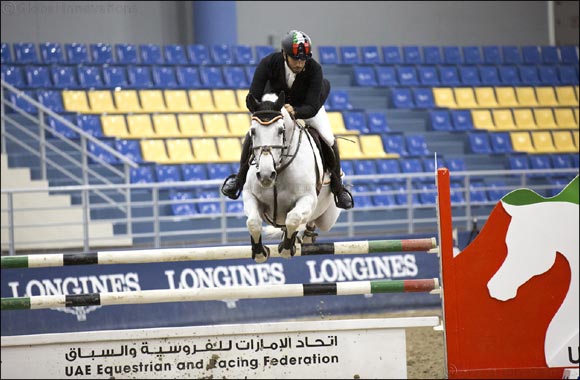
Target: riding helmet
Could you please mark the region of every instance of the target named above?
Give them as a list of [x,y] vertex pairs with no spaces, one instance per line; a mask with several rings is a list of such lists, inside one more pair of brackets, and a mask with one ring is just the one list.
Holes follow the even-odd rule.
[[306,34],[300,31],[296,30],[292,30],[282,39],[281,43],[282,49],[286,54],[294,59],[302,60],[306,60],[312,56],[312,49],[310,37]]

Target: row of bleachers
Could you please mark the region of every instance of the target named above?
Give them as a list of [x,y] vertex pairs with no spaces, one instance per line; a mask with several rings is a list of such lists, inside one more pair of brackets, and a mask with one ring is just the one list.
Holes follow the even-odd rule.
[[573,45],[559,46],[539,46],[535,45],[519,46],[414,46],[331,46],[325,45],[318,48],[321,64],[339,64],[356,65],[363,64],[374,65],[379,64],[396,65],[407,64],[420,65],[424,64],[431,65],[446,64],[450,65],[467,64],[477,65],[482,64],[496,65],[507,64],[556,64],[561,63],[578,64],[578,47]]
[[130,64],[157,65],[253,65],[260,61],[262,57],[274,51],[274,47],[263,45],[250,46],[241,44],[237,45],[228,45],[218,44],[209,46],[201,44],[180,45],[176,44],[161,45],[157,44],[122,44],[92,43],[88,44],[80,43],[65,43],[65,44],[46,42],[37,45],[33,43],[1,43],[1,64],[11,63],[20,64]]
[[435,131],[468,131],[473,129],[496,130],[524,130],[547,129],[578,129],[579,125],[579,108],[519,108],[513,109],[509,108],[507,109],[451,109],[453,110],[442,109],[430,110],[430,128]]
[[86,65],[72,66],[55,65],[51,66],[28,65],[20,66],[2,64],[2,79],[14,86],[21,89],[98,89],[133,88],[137,89],[158,88],[166,89],[177,88],[190,89],[205,88],[209,89],[222,88],[249,88],[256,66],[139,66],[135,65],[119,66]]
[[516,152],[534,154],[559,153],[578,153],[580,144],[578,131],[523,131],[501,132],[471,131],[473,132],[468,132],[469,146],[471,153],[486,154],[496,153],[497,154],[503,154]]
[[362,87],[390,87],[423,86],[431,87],[436,86],[496,86],[541,85],[575,85],[579,84],[578,65],[573,65],[524,65],[476,66],[461,65],[453,66],[448,65],[418,66],[403,65],[399,66],[390,66],[378,65],[366,66],[354,65],[353,70],[353,84]]

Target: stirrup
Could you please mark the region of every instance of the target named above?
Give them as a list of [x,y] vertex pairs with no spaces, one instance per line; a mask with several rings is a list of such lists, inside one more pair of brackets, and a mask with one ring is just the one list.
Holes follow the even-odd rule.
[[222,194],[226,196],[231,199],[235,200],[238,199],[242,191],[238,183],[235,188],[227,189],[225,188],[228,183],[232,178],[235,183],[237,183],[237,176],[236,174],[232,174],[225,179],[222,185],[221,190]]

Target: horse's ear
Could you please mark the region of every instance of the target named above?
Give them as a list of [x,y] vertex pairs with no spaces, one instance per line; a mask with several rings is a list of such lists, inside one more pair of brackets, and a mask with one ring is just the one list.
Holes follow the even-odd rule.
[[278,94],[278,98],[275,104],[276,105],[276,109],[282,109],[285,103],[285,95],[284,91],[282,91]]
[[256,111],[257,110],[260,103],[251,93],[248,93],[248,94],[246,98],[246,105],[247,107],[252,113]]

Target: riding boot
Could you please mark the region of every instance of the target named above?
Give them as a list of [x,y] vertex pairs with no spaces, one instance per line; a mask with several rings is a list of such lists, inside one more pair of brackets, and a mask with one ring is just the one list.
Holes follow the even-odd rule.
[[233,174],[227,177],[221,188],[221,192],[226,196],[233,200],[238,199],[244,186],[248,170],[250,166],[251,150],[252,141],[248,133],[246,136],[243,144],[239,170],[237,174]]
[[331,190],[335,197],[335,202],[337,207],[344,209],[351,209],[354,205],[354,200],[351,193],[345,188],[342,182],[341,177],[341,172],[340,157],[336,141],[332,147],[335,157],[335,164],[333,169],[331,173],[331,183],[330,181]]

